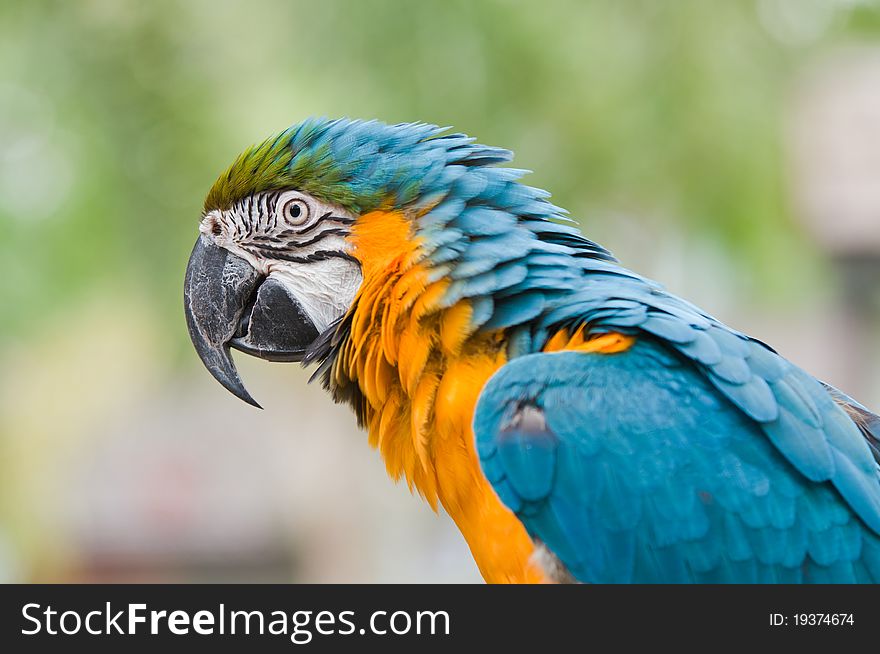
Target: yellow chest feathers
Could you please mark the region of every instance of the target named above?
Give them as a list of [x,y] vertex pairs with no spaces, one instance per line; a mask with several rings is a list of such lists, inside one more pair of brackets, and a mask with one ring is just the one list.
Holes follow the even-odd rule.
[[[339,388],[355,383],[362,398],[360,415],[369,430],[369,443],[379,450],[393,479],[405,478],[410,488],[418,491],[435,510],[440,503],[460,529],[484,578],[489,582],[542,582],[545,577],[531,558],[535,548],[519,520],[500,501],[481,471],[475,449],[472,420],[477,399],[488,378],[506,362],[504,333],[500,332],[476,334],[471,325],[471,305],[466,299],[446,308],[440,305],[449,284],[448,279],[432,279],[430,270],[419,264],[420,244],[412,235],[410,220],[397,213],[376,212],[359,217],[351,237],[353,253],[361,261],[364,280],[349,316],[350,332],[331,368],[332,379]],[[635,339],[615,332],[590,336],[581,328],[570,333],[565,328],[552,335],[542,350],[549,352],[564,350],[610,354],[627,350]]]
[[364,399],[363,417],[369,432],[370,445],[378,448],[393,479],[405,478],[410,488],[418,491],[435,510],[440,503],[461,530],[485,579],[490,582],[541,582],[541,573],[529,562],[534,546],[517,518],[502,505],[481,472],[475,450],[471,422],[477,398],[485,382],[506,361],[501,333],[475,336],[470,328],[471,307],[466,300],[444,309],[439,308],[448,280],[429,281],[429,270],[417,264],[419,243],[411,237],[409,220],[399,214],[377,212],[360,217],[352,235],[353,253],[362,263],[364,279],[350,316],[350,332],[331,373],[339,383],[356,383]]

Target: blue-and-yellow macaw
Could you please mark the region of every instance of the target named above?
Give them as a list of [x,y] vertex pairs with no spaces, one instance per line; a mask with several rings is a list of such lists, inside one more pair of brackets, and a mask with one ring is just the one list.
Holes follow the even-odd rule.
[[404,477],[435,509],[440,503],[463,533],[484,578],[490,582],[880,582],[880,419],[848,397],[820,382],[758,341],[731,329],[698,308],[619,264],[607,250],[582,236],[545,192],[519,183],[524,171],[503,167],[512,153],[430,125],[317,119],[302,123],[242,153],[210,189],[185,281],[185,309],[193,342],[206,367],[228,390],[254,405],[230,359],[230,347],[267,359],[311,363],[335,400],[350,403],[394,479]]

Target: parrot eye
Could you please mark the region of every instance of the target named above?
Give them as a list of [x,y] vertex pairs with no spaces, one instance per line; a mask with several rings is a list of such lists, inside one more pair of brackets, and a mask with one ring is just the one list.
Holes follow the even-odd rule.
[[310,210],[309,206],[304,200],[297,198],[284,200],[281,206],[280,213],[284,220],[292,226],[299,226],[304,224],[308,221],[310,214]]

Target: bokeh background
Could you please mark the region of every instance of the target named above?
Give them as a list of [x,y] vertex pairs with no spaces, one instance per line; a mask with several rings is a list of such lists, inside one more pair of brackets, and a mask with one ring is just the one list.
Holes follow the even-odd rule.
[[204,194],[216,176],[243,147],[310,115],[429,121],[457,128],[517,152],[516,165],[534,170],[529,183],[547,188],[599,240],[637,271],[656,278],[741,330],[766,340],[810,371],[877,409],[880,404],[880,3],[871,0],[483,1],[61,1],[6,0],[0,4],[0,581],[478,581],[478,574],[454,525],[390,482],[347,409],[334,406],[299,367],[239,358],[242,376],[266,410],[259,412],[231,397],[203,370],[188,341],[182,311],[182,281]]

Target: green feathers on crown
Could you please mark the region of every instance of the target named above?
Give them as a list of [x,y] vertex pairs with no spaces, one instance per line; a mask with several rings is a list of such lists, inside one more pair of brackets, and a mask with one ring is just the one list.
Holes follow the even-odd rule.
[[444,128],[422,123],[385,124],[380,122],[343,119],[333,120],[320,118],[307,120],[243,152],[213,185],[205,201],[205,210],[227,209],[235,202],[251,194],[269,190],[296,189],[360,214],[378,208],[398,208],[435,193],[448,189],[455,176],[450,174],[449,168],[475,167],[508,161],[513,155],[507,150],[476,144],[464,134],[443,134]]

